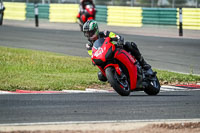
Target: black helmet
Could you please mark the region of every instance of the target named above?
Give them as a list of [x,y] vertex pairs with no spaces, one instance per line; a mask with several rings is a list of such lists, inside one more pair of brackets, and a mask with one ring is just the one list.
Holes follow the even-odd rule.
[[88,39],[93,40],[94,40],[94,38],[98,36],[99,32],[98,25],[96,21],[94,20],[89,20],[86,22],[85,23],[83,26],[83,30],[84,34]]

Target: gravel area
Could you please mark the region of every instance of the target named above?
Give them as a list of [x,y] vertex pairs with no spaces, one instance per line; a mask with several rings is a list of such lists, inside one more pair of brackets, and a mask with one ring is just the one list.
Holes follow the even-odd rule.
[[21,126],[0,126],[0,133],[190,133],[199,133],[200,131],[200,121],[195,121],[197,122],[168,122],[164,123],[160,122],[141,122],[135,123],[137,122],[132,123],[126,122],[128,123],[103,123],[83,124],[76,124],[56,125],[41,125]]

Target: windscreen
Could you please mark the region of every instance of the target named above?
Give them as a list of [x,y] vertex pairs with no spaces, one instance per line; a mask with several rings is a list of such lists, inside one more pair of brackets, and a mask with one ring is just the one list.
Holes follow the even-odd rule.
[[93,46],[96,50],[103,45],[103,44],[105,40],[104,38],[101,38],[95,41]]

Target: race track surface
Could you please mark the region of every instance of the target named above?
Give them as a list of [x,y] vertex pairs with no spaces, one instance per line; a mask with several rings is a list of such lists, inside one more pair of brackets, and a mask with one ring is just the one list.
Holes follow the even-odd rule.
[[176,91],[174,92],[162,92],[155,96],[149,96],[142,92],[135,92],[131,93],[131,96],[125,97],[120,96],[116,93],[93,93],[53,94],[4,94],[0,95],[0,114],[1,112],[0,120],[0,124],[29,123],[50,123],[63,122],[106,121],[138,120],[148,120],[173,119],[193,119],[200,118],[200,91]]

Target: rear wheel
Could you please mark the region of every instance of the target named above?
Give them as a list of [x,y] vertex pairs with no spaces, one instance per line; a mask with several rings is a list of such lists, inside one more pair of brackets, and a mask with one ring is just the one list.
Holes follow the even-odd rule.
[[149,83],[148,87],[145,88],[144,91],[146,93],[149,95],[157,95],[160,91],[160,84],[158,79],[156,75],[155,76],[155,77],[150,80]]
[[108,80],[108,81],[117,93],[122,96],[128,96],[130,93],[130,87],[127,76],[122,72],[121,75],[118,75],[116,71],[113,67],[108,67],[107,69],[106,67],[105,73],[106,71],[106,76]]

